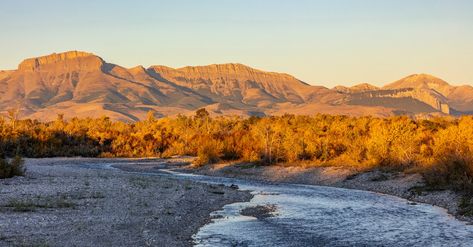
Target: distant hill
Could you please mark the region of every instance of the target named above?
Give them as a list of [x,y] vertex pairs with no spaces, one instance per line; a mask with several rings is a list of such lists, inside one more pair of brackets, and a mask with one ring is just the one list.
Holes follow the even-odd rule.
[[362,83],[351,87],[348,87],[340,85],[333,88],[333,89],[342,93],[354,93],[367,91],[371,91],[378,90],[379,88],[373,85],[366,83]]
[[289,113],[294,114],[312,114],[323,113],[342,114],[359,116],[363,115],[386,116],[404,114],[410,115],[419,114],[467,114],[473,111],[473,86],[452,86],[438,78],[423,74],[410,76],[380,88],[366,83],[350,87],[338,86],[332,89],[320,86],[312,86],[288,74],[261,71],[241,64],[217,64],[205,66],[186,67],[177,69],[161,66],[125,68],[118,65],[108,63],[98,56],[88,52],[71,51],[40,57],[27,59],[20,63],[17,70],[7,71],[0,71],[0,109],[4,112],[9,109],[19,109],[21,117],[52,121],[59,114],[63,114],[66,118],[79,117],[95,117],[106,115],[115,120],[134,121],[144,118],[149,111],[153,112],[157,117],[181,114],[191,114],[198,108],[205,107],[214,115],[224,115],[259,116]]
[[443,80],[427,74],[415,74],[402,79],[393,83],[387,85],[382,89],[395,89],[412,88],[419,91],[426,92],[437,95],[438,99],[444,103],[448,104],[450,108],[457,112],[473,112],[473,87],[469,85],[457,86],[452,86]]

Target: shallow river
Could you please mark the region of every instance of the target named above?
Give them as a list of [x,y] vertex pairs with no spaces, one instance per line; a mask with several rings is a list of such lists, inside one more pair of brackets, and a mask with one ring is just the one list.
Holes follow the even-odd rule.
[[[178,178],[216,184],[237,184],[241,190],[250,190],[255,196],[250,202],[238,203],[227,205],[220,211],[214,212],[218,217],[208,224],[202,227],[194,236],[195,246],[269,246],[273,247],[280,246],[473,246],[473,226],[457,220],[446,213],[444,209],[424,204],[415,204],[400,198],[377,193],[355,190],[318,186],[286,184],[270,184],[236,179],[212,177],[180,173],[164,170],[170,176]],[[240,215],[242,209],[259,205],[276,205],[276,211],[273,217],[261,219]]]

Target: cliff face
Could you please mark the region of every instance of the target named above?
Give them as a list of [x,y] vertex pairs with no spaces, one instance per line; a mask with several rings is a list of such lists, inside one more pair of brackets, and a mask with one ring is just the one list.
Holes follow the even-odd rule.
[[287,101],[297,103],[303,103],[307,92],[311,90],[311,86],[289,75],[280,73],[265,72],[240,64],[216,64],[205,66],[187,67],[176,69],[163,66],[153,66],[149,69],[164,79],[172,82],[178,85],[196,90],[201,93],[208,96],[214,95],[229,100],[251,104],[266,103],[274,103]]
[[339,86],[333,89],[309,85],[288,74],[262,71],[240,64],[220,64],[180,68],[176,69],[163,66],[125,68],[118,65],[108,63],[96,55],[85,52],[72,51],[35,58],[26,59],[13,71],[0,71],[0,113],[11,108],[20,108],[23,116],[48,120],[54,119],[57,114],[65,114],[65,118],[108,115],[116,120],[133,121],[144,118],[149,110],[159,116],[166,116],[180,114],[191,114],[200,107],[206,107],[212,114],[223,115],[227,114],[247,116],[252,115],[262,116],[270,114],[306,114],[327,113],[353,115],[359,116],[364,115],[387,116],[395,114],[440,113],[448,114],[452,113],[473,112],[473,87],[469,86],[454,87],[442,80],[425,74],[410,76],[380,88],[365,83],[350,87]]
[[[368,104],[377,99],[383,98],[386,99],[386,98],[399,99],[399,104],[405,104],[405,108],[408,108],[409,101],[402,103],[401,101],[404,99],[410,99],[418,101],[423,103],[431,107],[433,111],[437,111],[441,112],[445,114],[450,114],[450,108],[445,97],[434,90],[422,88],[423,89],[403,88],[402,89],[382,90],[371,91],[354,94],[350,97],[354,100],[359,104],[363,104],[364,103]],[[429,111],[427,109],[419,111]]]
[[400,98],[405,97],[410,97],[425,103],[435,109],[441,112],[446,114],[450,114],[450,108],[447,102],[447,99],[442,95],[433,90],[417,89],[411,89],[413,90],[409,90],[401,91],[392,95],[392,97]]
[[27,59],[20,63],[17,70],[24,71],[38,71],[50,69],[65,69],[69,70],[74,69],[96,69],[102,66],[104,60],[90,53],[75,51],[68,52],[57,54],[56,53],[46,56],[34,58]]

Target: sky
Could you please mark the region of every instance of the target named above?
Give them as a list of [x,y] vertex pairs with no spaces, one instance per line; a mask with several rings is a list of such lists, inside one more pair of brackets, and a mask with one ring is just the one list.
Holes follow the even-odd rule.
[[381,85],[415,73],[428,73],[446,80],[452,84],[473,84],[473,1],[469,0],[238,0],[159,0],[152,1],[138,0],[67,1],[61,0],[1,0],[0,5],[0,69],[14,69],[25,58],[72,50],[93,52],[109,62],[128,67],[139,65],[166,65],[172,67],[238,62],[263,70],[289,73],[310,84],[330,87],[341,84],[350,85],[365,82]]

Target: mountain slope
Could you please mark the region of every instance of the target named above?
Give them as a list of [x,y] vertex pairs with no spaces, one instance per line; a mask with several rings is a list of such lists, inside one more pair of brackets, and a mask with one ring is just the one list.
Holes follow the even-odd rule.
[[216,64],[207,66],[187,67],[176,69],[163,66],[153,66],[149,69],[166,80],[187,88],[191,89],[209,97],[232,102],[235,102],[257,106],[264,106],[280,102],[285,102],[302,103],[306,101],[308,96],[313,89],[311,86],[287,74],[260,71],[241,64]]
[[442,96],[433,96],[438,98],[438,100],[444,104],[448,104],[455,112],[473,112],[473,87],[468,85],[458,86],[452,86],[445,81],[431,75],[423,74],[415,74],[402,79],[393,83],[387,85],[382,89],[391,89],[412,88],[421,91],[428,92],[432,95],[436,94]]
[[422,89],[427,89],[434,90],[443,95],[447,96],[451,91],[453,87],[443,80],[434,76],[426,74],[414,74],[397,81],[389,84],[383,87],[383,89],[401,89],[405,88]]
[[[79,108],[75,105],[81,105],[87,110],[89,104],[103,108],[108,104],[127,104],[131,106],[147,105],[151,107],[156,106],[185,106],[194,108],[204,106],[213,101],[190,91],[182,90],[180,87],[157,80],[148,75],[146,71],[140,71],[135,68],[129,70],[116,65],[108,64],[99,57],[89,53],[73,51],[36,58],[27,59],[18,65],[18,70],[14,71],[0,81],[0,105],[3,109],[16,107],[19,105],[24,108],[25,115],[47,108],[60,108],[67,113],[69,107]],[[129,118],[136,121],[138,118]]]
[[240,64],[217,64],[205,66],[186,67],[177,69],[158,65],[147,68],[140,66],[126,68],[106,62],[101,58],[91,53],[74,51],[27,59],[20,63],[17,70],[9,71],[0,71],[0,109],[4,112],[9,109],[19,109],[22,117],[27,117],[44,120],[54,119],[57,114],[64,114],[66,118],[106,115],[115,120],[134,121],[144,118],[149,110],[159,117],[181,114],[191,114],[200,107],[206,107],[213,115],[254,115],[261,116],[271,114],[304,114],[331,113],[335,114],[388,116],[398,114],[461,114],[473,112],[473,87],[467,86],[455,87],[440,79],[424,74],[410,76],[380,88],[365,83],[350,87],[339,86],[332,89],[320,86],[312,86],[288,74],[262,71]]

